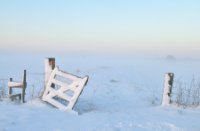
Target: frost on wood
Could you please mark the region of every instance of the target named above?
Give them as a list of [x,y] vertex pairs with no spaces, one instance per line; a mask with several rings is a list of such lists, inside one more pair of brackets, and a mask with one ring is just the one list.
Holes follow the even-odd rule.
[[46,86],[42,99],[47,102],[60,109],[61,110],[72,110],[82,91],[88,80],[88,77],[81,78],[65,72],[60,70],[56,67],[55,68],[51,74]]
[[165,106],[169,105],[171,101],[171,95],[173,83],[173,79],[174,75],[173,73],[168,73],[166,74],[165,75],[164,90],[163,94],[162,105]]
[[17,87],[21,88],[23,86],[23,82],[17,82],[9,81],[8,83],[8,87]]
[[46,58],[45,61],[45,86],[46,86],[52,72],[55,67],[55,58]]
[[[9,98],[10,96],[11,100],[16,99],[16,97],[19,97],[20,101],[22,97],[22,101],[24,104],[25,100],[25,90],[27,85],[26,80],[26,70],[24,70],[23,78],[22,82],[14,82],[11,77],[10,80],[8,83],[9,93]],[[21,88],[22,89],[22,93],[18,94],[13,94],[12,92],[13,88],[19,88],[20,89]]]

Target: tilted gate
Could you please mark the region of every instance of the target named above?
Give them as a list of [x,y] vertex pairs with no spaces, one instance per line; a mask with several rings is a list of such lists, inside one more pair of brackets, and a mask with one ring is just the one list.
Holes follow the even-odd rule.
[[50,76],[45,88],[44,95],[43,93],[42,99],[47,102],[60,109],[61,110],[72,110],[80,95],[84,87],[87,83],[89,77],[87,76],[83,78],[73,75],[58,69],[58,67],[55,67]]

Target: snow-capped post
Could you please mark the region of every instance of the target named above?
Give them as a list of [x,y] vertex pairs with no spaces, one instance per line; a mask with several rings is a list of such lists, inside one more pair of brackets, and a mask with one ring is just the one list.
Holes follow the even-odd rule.
[[55,58],[46,58],[45,61],[45,84],[44,82],[45,86],[45,88],[47,84],[51,74],[55,67]]
[[163,94],[162,105],[165,106],[169,105],[171,102],[171,101],[172,86],[173,86],[174,73],[166,73],[165,75],[164,90]]

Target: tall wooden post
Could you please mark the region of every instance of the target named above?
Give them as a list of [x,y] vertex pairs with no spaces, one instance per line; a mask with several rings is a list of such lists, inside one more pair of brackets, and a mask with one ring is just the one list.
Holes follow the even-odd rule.
[[173,86],[174,73],[166,73],[165,75],[164,90],[163,94],[162,105],[165,106],[169,105],[171,102],[171,101],[172,86]]
[[55,67],[55,58],[46,58],[45,61],[45,84],[44,82],[45,86],[45,88],[47,84],[51,74]]
[[23,79],[23,83],[22,92],[21,96],[23,104],[25,101],[25,90],[27,86],[26,77],[26,70],[24,70]]
[[[12,87],[10,87],[9,90],[8,95],[9,93],[9,98],[12,94]],[[12,80],[14,79],[10,78],[10,82],[14,81]]]

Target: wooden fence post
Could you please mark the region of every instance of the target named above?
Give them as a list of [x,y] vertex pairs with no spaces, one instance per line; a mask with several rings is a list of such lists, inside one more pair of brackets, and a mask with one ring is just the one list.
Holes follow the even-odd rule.
[[163,94],[162,105],[165,106],[169,105],[171,102],[171,96],[173,83],[174,77],[174,73],[166,73],[165,75],[164,90]]
[[[9,90],[9,98],[12,94],[12,87],[10,87]],[[14,81],[12,80],[14,79],[10,78],[10,82]]]
[[22,101],[23,104],[25,101],[25,90],[27,86],[26,77],[26,70],[24,70],[23,79],[22,93],[21,95]]
[[44,82],[45,88],[47,84],[51,74],[55,67],[55,58],[46,58],[45,61],[45,84]]

